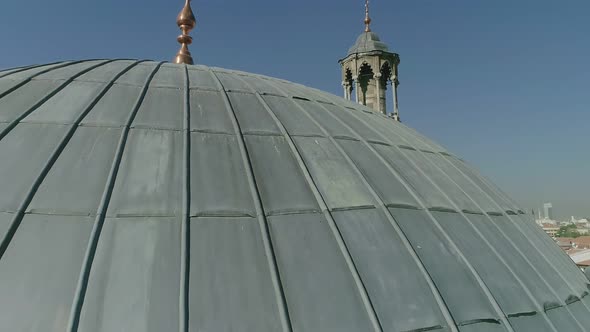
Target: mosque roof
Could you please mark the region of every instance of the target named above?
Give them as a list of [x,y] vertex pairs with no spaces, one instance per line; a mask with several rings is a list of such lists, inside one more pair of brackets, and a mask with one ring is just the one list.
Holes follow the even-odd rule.
[[0,72],[0,324],[5,331],[176,331],[184,327],[191,331],[484,331],[582,331],[590,325],[589,280],[521,208],[473,168],[440,145],[395,120],[333,95],[283,80],[226,69],[135,60],[88,60],[24,67]]

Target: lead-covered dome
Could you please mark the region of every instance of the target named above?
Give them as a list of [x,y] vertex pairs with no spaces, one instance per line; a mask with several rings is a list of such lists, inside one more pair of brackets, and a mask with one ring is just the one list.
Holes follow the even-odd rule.
[[401,123],[332,95],[282,80],[223,69],[125,60],[97,60],[68,62],[0,71],[0,323],[2,331],[179,331],[325,331],[582,331],[590,325],[588,280],[540,228],[504,194],[456,156]]
[[388,46],[380,40],[377,34],[371,31],[365,31],[358,37],[355,43],[348,51],[348,56],[355,54],[364,53],[368,53],[376,51],[383,52],[389,52]]

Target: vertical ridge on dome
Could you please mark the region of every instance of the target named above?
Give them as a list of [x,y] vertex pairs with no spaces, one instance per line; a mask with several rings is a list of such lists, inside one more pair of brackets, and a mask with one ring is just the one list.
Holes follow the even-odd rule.
[[[573,283],[575,279],[583,282],[577,292],[583,292],[587,283],[583,280],[581,271],[574,271],[573,266],[564,263],[563,259],[566,255],[558,255],[559,257],[552,255],[554,259],[551,261],[558,265],[557,267],[549,263],[548,257],[542,256],[545,261],[543,265],[539,263],[535,264],[531,263],[532,266],[546,266],[550,267],[554,270],[554,274],[560,277],[561,281],[557,281],[557,285],[567,285],[574,294],[576,293],[575,286]],[[482,194],[486,197],[501,210],[502,209],[497,201],[488,194],[484,189],[479,186],[459,168],[455,164],[451,163],[448,159],[444,158],[449,165],[457,170],[468,181],[479,190],[480,194]],[[522,227],[523,222],[517,222],[517,217],[507,214],[506,217],[516,229],[518,233],[524,235],[525,233]],[[534,237],[529,237],[535,253],[540,252],[540,248],[544,246],[545,241],[536,236]],[[532,228],[533,234],[540,234],[533,229]],[[548,253],[557,254],[552,249]],[[571,274],[567,278],[564,273]],[[564,297],[560,298],[563,302]],[[519,243],[522,241],[517,241],[515,243]],[[464,188],[464,185],[459,187]]]
[[10,69],[5,69],[0,71],[0,78],[2,78],[9,75],[20,72],[35,68],[42,67],[58,63],[62,63],[60,62],[53,62],[55,63],[43,64],[34,65],[19,67]]
[[375,331],[382,331],[381,325],[361,279],[352,259],[352,257],[345,244],[337,225],[329,211],[327,206],[318,189],[315,185],[312,179],[308,169],[298,151],[293,140],[289,135],[285,128],[259,93],[254,90],[242,77],[238,78],[255,94],[259,102],[265,109],[271,117],[287,142],[291,153],[295,158],[300,168],[304,175],[306,181],[313,194],[316,199],[319,206],[330,226],[330,227],[354,278],[364,303],[366,309],[372,324]]
[[[41,99],[37,101],[34,105],[20,114],[10,121],[8,125],[0,134],[0,141],[7,134],[23,119],[33,112],[44,103],[66,87],[78,77],[96,68],[114,60],[105,60],[97,64],[88,66],[82,70],[71,76]],[[59,66],[45,70],[28,78],[18,85],[18,88],[31,81],[32,77],[37,77],[68,66],[70,65],[69,63],[62,66]],[[83,64],[84,60],[78,62],[72,63],[72,65]],[[15,88],[6,94],[8,94],[18,89]],[[4,98],[6,95],[0,95],[0,98]]]
[[[21,223],[25,217],[25,212],[41,184],[78,128],[78,125],[84,117],[91,110],[93,106],[110,88],[115,80],[139,62],[135,62],[125,68],[114,76],[110,82],[105,86],[99,94],[94,97],[94,102],[87,106],[78,116],[75,122],[68,127],[64,128],[66,132],[56,144],[55,148],[51,149],[51,154],[31,186],[26,196],[22,201],[11,221],[10,228],[7,233],[3,238],[0,250],[0,258],[3,258],[8,245],[17,231],[21,227]],[[90,68],[97,68],[108,62],[104,62]],[[78,239],[67,239],[70,240],[83,240],[83,236]]]
[[93,261],[100,237],[110,199],[111,193],[114,186],[120,164],[131,125],[144,98],[150,83],[155,74],[162,64],[162,61],[146,79],[143,89],[132,111],[129,116],[120,138],[109,174],[97,213],[84,259],[76,288],[76,293],[69,316],[67,327],[67,332],[76,332],[80,323],[80,319],[90,276]]
[[0,75],[7,73],[14,72],[21,70],[25,70],[34,66],[40,66],[38,65],[25,65],[21,66],[12,68],[4,68],[0,69]]
[[236,116],[222,82],[213,70],[208,69],[223,97],[223,102],[226,112],[229,114],[235,134],[238,138],[237,140],[244,167],[246,170],[246,175],[256,211],[257,219],[262,237],[265,252],[275,294],[275,298],[278,309],[281,326],[284,332],[292,332],[293,328],[286,300],[276,259],[276,253],[269,232],[269,223],[265,215],[261,199],[256,184],[252,167],[241,130]]
[[191,120],[190,97],[190,79],[187,65],[184,65],[183,114],[184,112],[182,129],[183,135],[183,155],[182,176],[183,180],[182,187],[181,229],[181,243],[180,262],[181,266],[179,304],[179,331],[189,331],[189,308],[190,254],[190,226],[191,176],[190,172],[191,166],[191,137],[190,126]]
[[[561,277],[563,283],[569,285],[570,289],[575,293],[573,282],[576,278],[579,280],[584,282],[580,287],[583,291],[588,282],[581,279],[582,275],[579,270],[574,273],[571,265],[563,263],[562,259],[564,256],[558,257],[554,254],[559,253],[552,250],[547,250],[548,253],[552,254],[553,258],[555,259],[551,260],[561,268],[554,268],[555,272]],[[473,186],[479,189],[479,193],[482,194],[495,204],[498,209],[502,209],[498,203],[482,188],[477,186],[474,181],[460,170],[457,166],[453,164],[447,159],[446,161],[449,165],[457,170],[457,172],[464,176]],[[507,214],[506,216],[519,231],[520,233],[525,234],[522,227],[523,223],[522,218],[518,218],[522,220],[519,223],[514,216]],[[540,252],[539,248],[544,247],[548,249],[544,244],[548,243],[538,236],[537,236],[534,237],[532,242],[534,245],[537,252]],[[549,264],[548,258],[544,257],[547,259],[547,265],[553,267],[553,264]],[[533,229],[532,228],[533,234],[540,234]],[[567,272],[570,275],[567,277],[562,274]],[[524,221],[525,226],[528,224]]]
[[[418,165],[413,161],[412,160],[412,164],[414,164],[414,168],[420,170],[421,174],[421,176],[428,179],[429,177],[430,176],[425,173],[424,173]],[[538,276],[543,275],[536,272],[534,276],[532,275],[529,276],[533,277],[538,278]],[[424,154],[423,152],[417,152],[420,151],[414,147],[414,151],[418,151],[415,153]],[[528,264],[533,268],[534,268],[532,264],[529,262]],[[544,310],[540,309],[540,313],[541,312]],[[548,287],[549,287],[548,283],[547,286]],[[422,163],[419,164],[422,165]],[[534,251],[533,251],[534,253],[536,252]],[[525,258],[524,258],[525,260],[527,259]],[[509,257],[511,256],[506,256]]]
[[252,330],[263,332],[337,329],[344,332],[445,331],[449,332],[544,331],[586,331],[590,322],[590,281],[510,197],[467,163],[409,127],[333,95],[282,80],[232,70],[121,59],[65,62],[17,68],[0,73],[0,280],[0,319],[9,330],[35,329],[43,326],[70,332],[92,330]]
[[[12,84],[8,87],[2,87],[0,91],[0,98],[2,98],[18,89],[29,82],[36,77],[52,70],[82,62],[80,61],[75,62],[60,62],[56,64],[42,65],[24,69],[26,70],[13,72],[1,78],[10,79]],[[11,75],[23,74],[26,72],[30,74],[29,71],[33,72],[32,74],[19,81],[11,81],[14,79],[18,79],[18,77],[12,77]],[[42,67],[50,67],[44,70],[43,71]],[[42,69],[38,71],[38,69]]]
[[[436,299],[442,314],[445,317],[447,326],[452,330],[456,332],[456,329],[452,319],[449,314],[448,310],[441,297],[436,295],[439,293],[433,283],[429,283],[432,292]],[[390,214],[386,212],[385,214],[390,223],[393,225],[402,240],[406,240],[404,242],[406,248],[413,257],[423,273],[428,282],[430,277],[429,277],[424,268],[421,264],[419,260],[411,248],[411,246],[403,233],[400,229],[395,226],[395,221],[388,215]],[[308,171],[304,161],[301,158],[297,149],[298,148],[294,148],[294,154],[300,159],[302,164],[305,171],[311,179],[311,176]],[[310,186],[315,189],[317,195],[322,196],[314,183],[313,185],[313,180],[310,180]],[[379,319],[372,304],[367,304],[369,305],[376,320],[379,322]],[[322,129],[327,137],[330,137],[324,129],[314,120],[310,118],[314,123]],[[367,293],[364,284],[362,288],[367,298],[368,303],[371,303]],[[281,123],[281,127],[285,130],[285,135],[290,136],[286,130]],[[356,271],[358,280],[362,284],[362,280]],[[324,208],[322,209],[327,212],[327,206],[323,203]],[[281,90],[284,95],[287,96],[287,93],[283,90]],[[354,267],[354,262],[352,261],[352,257],[349,258]],[[300,107],[299,107],[305,114],[307,112]],[[378,324],[382,327],[382,322]],[[418,328],[422,328],[425,326],[419,326]],[[335,226],[337,230],[337,226],[335,225]],[[346,246],[345,244],[342,245]],[[331,220],[331,214],[330,217]]]
[[[453,328],[454,328],[454,325],[452,323],[452,318],[451,320],[447,314],[445,317],[449,318],[447,322],[447,324]],[[444,308],[444,303],[443,306]],[[295,111],[294,109],[293,111]],[[441,301],[440,303],[442,303]],[[424,327],[423,325],[422,327]],[[291,135],[292,137],[292,134]]]
[[[547,273],[543,274],[544,273],[540,273],[536,270],[536,266],[538,266],[538,264],[534,264],[530,262],[527,263],[535,270],[536,274],[536,276],[547,275]],[[526,250],[526,252],[531,252],[534,256],[534,254],[538,253],[538,249],[536,250]],[[518,248],[517,250],[523,258],[527,261],[529,260],[524,256],[524,255]],[[415,168],[420,170],[421,168],[413,160],[412,163],[414,163]],[[421,171],[423,177],[428,178],[430,177],[425,172]],[[501,227],[496,227],[498,231],[502,234],[504,234],[504,232],[499,228]],[[549,289],[553,289],[546,281],[544,281]],[[515,246],[513,242],[511,240],[507,240],[514,246]],[[425,154],[422,152],[415,152],[421,154]],[[572,314],[571,316],[575,321],[575,318]],[[424,165],[423,163],[419,163],[420,165]],[[492,222],[492,224],[496,225],[497,224]],[[566,309],[569,313],[569,309],[566,308]],[[556,294],[554,289],[553,293]],[[420,151],[417,148],[416,151]],[[435,165],[434,163],[434,167],[438,167]],[[444,187],[448,188],[448,185]],[[485,213],[487,211],[481,211]],[[520,244],[523,241],[519,241]],[[431,173],[433,172],[429,172],[429,174]],[[515,249],[518,247],[514,247]],[[578,325],[580,325],[579,322]],[[490,218],[489,216],[488,219]]]
[[[507,321],[505,319],[503,315],[501,310],[497,306],[497,304],[491,295],[488,289],[484,286],[482,285],[486,285],[480,279],[479,281],[481,284],[485,293],[487,293],[488,299],[492,305],[495,305],[496,311],[501,314],[499,314],[500,319],[504,320],[504,324],[509,330],[509,325]],[[476,274],[474,269],[473,271],[474,275],[477,279],[478,277],[477,272]],[[469,264],[467,260],[463,257],[464,262],[468,264]],[[439,227],[440,231],[442,231],[442,229],[439,224],[438,228]],[[450,243],[454,243],[450,240],[449,238]],[[342,154],[346,155],[343,151]],[[371,186],[367,184],[369,187]],[[333,143],[337,144],[336,142]]]
[[[0,259],[1,259],[12,237],[16,231],[28,205],[44,177],[47,173],[57,158],[76,128],[76,126],[72,126],[58,145],[53,152],[51,156],[44,166],[40,174],[36,178],[28,191],[25,198],[21,202],[16,210],[16,214],[10,224],[10,227],[7,233],[0,243]],[[27,115],[35,111],[37,107],[56,93],[65,87],[75,79],[75,78],[110,61],[104,61],[104,62],[81,71],[76,75],[62,84],[48,96],[44,98],[34,106],[9,123],[6,127],[0,134],[0,141]],[[91,109],[87,108],[86,113]],[[47,70],[42,72],[47,72],[52,69]],[[29,77],[26,81],[30,80]]]

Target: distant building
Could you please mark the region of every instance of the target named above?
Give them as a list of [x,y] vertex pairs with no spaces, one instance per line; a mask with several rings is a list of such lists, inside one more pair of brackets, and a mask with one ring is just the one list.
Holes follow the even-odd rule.
[[573,250],[569,253],[570,257],[576,264],[576,265],[585,270],[590,266],[590,249],[585,249],[587,250],[577,250],[573,251]]
[[573,249],[575,249],[575,244],[573,241],[573,237],[572,240],[566,240],[569,238],[556,238],[557,243],[560,248],[565,251],[568,252]]
[[555,238],[559,246],[566,250],[567,247],[571,248],[580,249],[590,249],[590,236],[581,236],[576,238],[564,237],[559,237]]
[[553,220],[553,208],[552,203],[546,203],[543,205],[544,211],[544,218],[546,219]]
[[550,236],[554,238],[559,230],[559,227],[553,224],[549,223],[544,223],[540,225],[542,226],[542,229]]

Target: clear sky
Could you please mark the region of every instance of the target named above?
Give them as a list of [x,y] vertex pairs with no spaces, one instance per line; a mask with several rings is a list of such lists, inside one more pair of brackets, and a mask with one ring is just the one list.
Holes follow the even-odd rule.
[[[401,57],[399,99],[402,120],[471,163],[528,209],[539,209],[544,200],[553,202],[556,217],[590,216],[590,37],[590,1],[584,0],[487,0],[372,0],[373,30]],[[193,7],[198,21],[191,50],[198,63],[241,70],[287,79],[341,95],[339,60],[363,30],[364,5],[362,0],[251,0],[226,0],[208,1],[194,0]],[[30,0],[26,1],[4,0],[0,6],[0,68],[69,59],[122,57],[171,60],[177,51],[175,18],[184,0]]]

